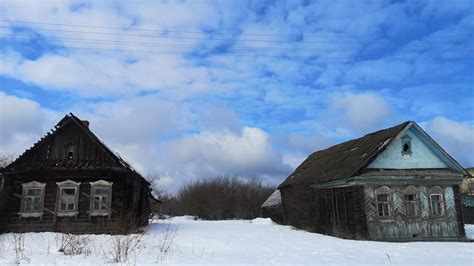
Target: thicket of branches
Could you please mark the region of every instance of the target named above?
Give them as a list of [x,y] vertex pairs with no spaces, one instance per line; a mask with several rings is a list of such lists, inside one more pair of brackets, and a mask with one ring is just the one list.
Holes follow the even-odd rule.
[[267,186],[257,179],[250,180],[228,177],[216,177],[198,180],[185,185],[180,189],[176,196],[172,196],[162,192],[160,199],[162,201],[161,210],[162,213],[172,215],[191,215],[201,219],[213,220],[232,219],[252,219],[260,216],[261,212],[261,205],[271,194],[276,188],[271,186]]

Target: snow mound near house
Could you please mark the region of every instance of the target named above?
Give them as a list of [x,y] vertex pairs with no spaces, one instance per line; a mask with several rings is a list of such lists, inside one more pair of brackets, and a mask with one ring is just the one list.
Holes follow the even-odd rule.
[[272,225],[275,223],[269,218],[257,218],[252,220],[251,219],[250,223],[258,225]]
[[474,241],[474,224],[466,224],[465,227],[466,238],[471,239],[473,239]]

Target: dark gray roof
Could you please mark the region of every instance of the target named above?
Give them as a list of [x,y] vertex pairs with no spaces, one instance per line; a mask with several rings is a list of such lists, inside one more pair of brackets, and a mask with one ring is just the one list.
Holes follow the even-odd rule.
[[[95,169],[99,168],[106,169],[120,169],[133,172],[145,180],[140,174],[133,169],[133,167],[117,154],[115,153],[108,147],[84,124],[82,120],[75,116],[74,114],[70,113],[58,122],[52,131],[42,138],[10,164],[3,169],[7,171],[15,169],[42,169],[46,168],[63,169]],[[27,159],[28,155],[34,152],[44,143],[55,135],[63,127],[69,123],[76,123],[84,132],[87,135],[112,159],[108,161],[82,161],[60,160],[32,161]]]
[[320,151],[314,152],[278,187],[281,188],[295,184],[309,185],[316,182],[335,180],[347,178],[356,175],[364,168],[370,164],[385,148],[389,146],[393,139],[404,129],[411,123],[407,121],[393,127],[385,129],[368,134],[363,137],[345,142]]

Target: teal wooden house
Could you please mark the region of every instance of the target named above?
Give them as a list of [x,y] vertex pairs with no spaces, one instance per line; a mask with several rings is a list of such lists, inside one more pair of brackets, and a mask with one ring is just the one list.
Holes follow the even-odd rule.
[[423,130],[414,122],[408,121],[394,127],[371,133],[363,137],[339,144],[312,154],[279,186],[284,222],[307,230],[345,238],[391,241],[435,240],[461,240],[465,235],[462,219],[461,199],[459,195],[459,186],[469,173]]

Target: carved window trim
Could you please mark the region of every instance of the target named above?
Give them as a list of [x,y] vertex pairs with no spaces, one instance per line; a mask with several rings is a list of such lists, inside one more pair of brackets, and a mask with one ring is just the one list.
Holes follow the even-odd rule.
[[[392,190],[387,186],[381,186],[374,190],[376,191],[375,192],[376,212],[376,216],[377,218],[382,220],[387,219],[391,219],[393,211],[392,210]],[[382,201],[379,200],[383,198],[383,196],[386,196],[386,200]]]
[[[21,184],[23,188],[22,193],[20,211],[18,214],[22,217],[39,217],[41,218],[44,213],[44,200],[46,183],[42,183],[35,181],[30,182]],[[39,190],[39,195],[29,195],[29,191],[33,190]],[[31,210],[26,209],[32,205],[38,207]],[[34,199],[39,198],[38,201]]]
[[[419,208],[419,201],[418,190],[415,186],[411,185],[406,187],[403,191],[403,198],[404,206],[405,216],[409,219],[417,218],[418,217],[420,213]],[[413,209],[414,214],[410,215],[408,209]],[[408,198],[411,195],[413,195],[413,199]]]
[[[104,180],[98,180],[100,181],[90,182],[91,187],[90,196],[90,207],[89,216],[111,216],[112,212],[111,208],[112,198],[112,190],[113,182],[108,182]],[[97,205],[102,207],[99,209],[95,208]],[[103,199],[106,198],[105,204],[103,204]],[[99,191],[101,192],[99,196]]]
[[[445,208],[444,190],[442,187],[438,186],[434,186],[429,189],[429,202],[430,216],[435,217],[444,217],[445,213],[446,213],[444,208]],[[440,207],[440,214],[435,214],[433,208],[433,203],[432,196],[441,196],[439,197]]]
[[[64,216],[75,216],[79,213],[78,210],[79,196],[80,182],[75,182],[71,180],[68,180],[64,181],[55,183],[58,185],[58,206],[57,215],[61,217]],[[65,190],[66,189],[73,189],[75,190],[74,197],[74,209],[72,210],[67,210],[62,209],[62,203],[64,198],[70,198],[70,196],[64,196],[63,198],[63,190]],[[72,204],[69,202],[65,203],[68,204]]]
[[[434,186],[429,189],[429,204],[430,216],[436,218],[443,218],[445,215],[445,205],[444,190],[442,187],[438,186]],[[435,202],[439,202],[439,209],[440,213],[438,214],[434,212],[433,204],[434,202],[433,198],[436,196],[439,196],[439,200]]]

